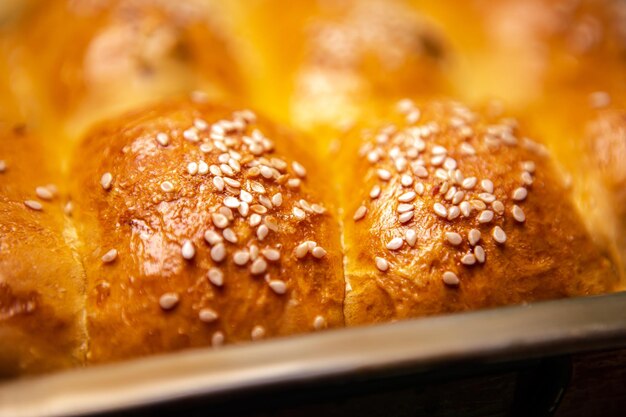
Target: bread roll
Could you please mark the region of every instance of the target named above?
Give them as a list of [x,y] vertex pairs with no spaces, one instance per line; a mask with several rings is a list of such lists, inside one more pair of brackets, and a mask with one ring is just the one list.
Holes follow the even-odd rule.
[[40,140],[18,125],[10,128],[3,126],[0,136],[0,341],[0,377],[44,372],[80,365],[84,359],[86,338],[83,319],[84,297],[84,277],[79,259],[71,248],[76,236],[64,213],[65,200],[61,196],[62,186],[56,159],[43,151]]
[[159,105],[101,125],[86,136],[76,154],[71,191],[75,199],[75,215],[87,279],[86,322],[90,340],[88,362],[101,362],[193,347],[245,341],[343,326],[342,306],[344,286],[338,224],[325,171],[314,158],[298,149],[295,136],[247,112],[212,105],[183,101]]
[[33,12],[24,17],[10,38],[9,53],[14,56],[13,65],[20,95],[36,120],[55,122],[67,118],[69,133],[76,136],[96,120],[166,97],[195,90],[201,90],[211,98],[238,97],[244,89],[224,30],[206,1],[171,2],[164,0],[56,0],[42,2]]
[[404,99],[395,114],[364,128],[354,130],[343,142],[354,145],[346,149],[339,160],[342,167],[342,199],[347,284],[351,289],[347,292],[344,312],[347,326],[546,299],[603,293],[618,288],[620,279],[614,260],[594,243],[559,176],[543,146],[527,138],[514,120],[487,111],[474,111],[456,102],[430,102],[420,106]]
[[[389,100],[395,101],[400,94],[427,96],[447,93],[446,67],[451,59],[446,48],[445,36],[433,24],[402,0],[296,1],[263,0],[255,3],[242,1],[243,30],[250,34],[248,42],[264,70],[264,77],[272,81],[255,87],[261,101],[277,117],[282,118],[316,135],[326,145],[336,138],[336,132],[365,114],[376,113],[380,103]],[[280,10],[280,25],[276,21],[276,10]]]

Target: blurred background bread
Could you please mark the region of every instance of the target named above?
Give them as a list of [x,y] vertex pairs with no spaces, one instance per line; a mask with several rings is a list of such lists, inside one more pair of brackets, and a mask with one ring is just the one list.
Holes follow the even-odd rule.
[[33,373],[195,347],[221,345],[318,330],[547,299],[605,293],[623,289],[626,221],[623,156],[626,143],[626,48],[624,3],[617,0],[530,0],[426,2],[419,0],[186,1],[144,0],[33,0],[0,6],[0,338],[0,375]]

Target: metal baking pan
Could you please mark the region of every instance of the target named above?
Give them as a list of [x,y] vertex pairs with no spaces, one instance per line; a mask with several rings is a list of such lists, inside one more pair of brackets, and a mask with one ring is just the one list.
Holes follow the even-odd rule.
[[409,372],[432,375],[468,365],[486,367],[500,363],[557,355],[626,347],[626,292],[602,296],[552,301],[420,319],[367,327],[342,329],[228,347],[219,350],[199,349],[113,364],[0,383],[0,416],[12,417],[92,415],[125,411],[137,412],[200,400],[224,404],[245,402],[261,390],[280,393],[284,388],[311,384],[330,384],[337,381],[364,380],[390,375],[401,375]]

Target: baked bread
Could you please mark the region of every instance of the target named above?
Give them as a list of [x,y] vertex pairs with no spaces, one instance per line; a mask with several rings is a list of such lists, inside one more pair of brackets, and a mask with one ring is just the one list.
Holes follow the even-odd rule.
[[571,196],[544,146],[528,138],[515,120],[502,115],[498,107],[476,112],[457,102],[430,102],[421,106],[403,99],[396,112],[365,128],[356,129],[346,137],[338,160],[341,167],[342,197],[346,282],[350,289],[346,296],[344,314],[348,325],[377,322],[539,300],[603,293],[618,289],[621,277],[611,254],[597,245],[571,200]]
[[[33,0],[2,32],[0,72],[0,358],[0,376],[32,374],[171,351],[459,311],[624,290],[625,223],[623,167],[626,87],[621,32],[611,0],[570,4],[556,0],[439,2],[366,0],[284,2],[235,0],[229,2],[144,0]],[[589,49],[572,49],[568,40],[580,31],[553,23],[579,21],[603,31]],[[493,22],[515,20],[511,10],[525,10],[512,37]],[[608,64],[607,76],[597,69],[599,60]]]
[[6,46],[16,81],[13,87],[25,101],[22,105],[27,107],[38,123],[49,123],[53,125],[61,119],[70,136],[78,136],[96,121],[165,97],[200,90],[209,97],[223,99],[243,95],[244,87],[225,30],[207,2],[192,0],[174,3],[164,0],[56,0],[42,2],[16,24],[6,37]]
[[84,362],[85,344],[85,331],[82,318],[84,309],[84,275],[80,260],[71,248],[71,242],[77,238],[64,213],[65,202],[61,196],[63,189],[56,158],[50,158],[41,145],[40,138],[36,137],[22,125],[2,126],[0,137],[0,338],[0,377],[13,376],[25,373],[43,372],[79,365]]
[[211,104],[184,101],[165,104],[107,122],[87,135],[76,153],[71,191],[86,277],[86,316],[89,341],[88,362],[99,362],[191,347],[245,341],[343,325],[342,307],[344,287],[338,223],[331,198],[332,190],[323,173],[314,168],[321,163],[295,146],[296,136],[256,117],[250,110],[236,111]]

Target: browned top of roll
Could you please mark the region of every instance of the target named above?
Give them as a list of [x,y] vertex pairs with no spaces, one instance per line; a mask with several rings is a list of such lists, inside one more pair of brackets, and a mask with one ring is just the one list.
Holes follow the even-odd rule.
[[295,136],[255,117],[254,113],[185,101],[157,106],[102,125],[86,137],[78,151],[72,171],[75,179],[72,191],[87,276],[87,324],[90,337],[89,360],[96,362],[196,346],[251,340],[343,325],[342,306],[344,286],[337,220],[333,213],[326,173],[314,159],[298,149]]
[[72,135],[89,127],[92,122],[161,98],[200,89],[213,98],[237,96],[244,90],[225,30],[206,2],[198,1],[175,2],[160,0],[110,0],[86,1],[56,0],[41,2],[32,12],[27,14],[9,35],[8,48],[21,98],[35,116],[58,123],[57,117],[68,118]]
[[353,174],[343,177],[344,236],[346,255],[346,278],[351,289],[347,294],[345,312],[347,324],[383,321],[453,311],[610,291],[618,285],[618,275],[610,258],[600,250],[584,226],[564,184],[543,146],[527,138],[514,120],[484,112],[477,112],[455,102],[435,102],[419,107],[406,99],[399,104],[399,112],[367,130],[357,129],[347,140],[359,148],[346,152],[339,161]]
[[75,366],[84,362],[85,337],[82,319],[84,278],[79,261],[70,248],[69,243],[75,238],[64,214],[65,200],[59,196],[62,189],[59,176],[54,166],[55,160],[42,150],[39,139],[26,132],[22,125],[9,130],[4,129],[0,135],[0,341],[0,376],[37,373]]

